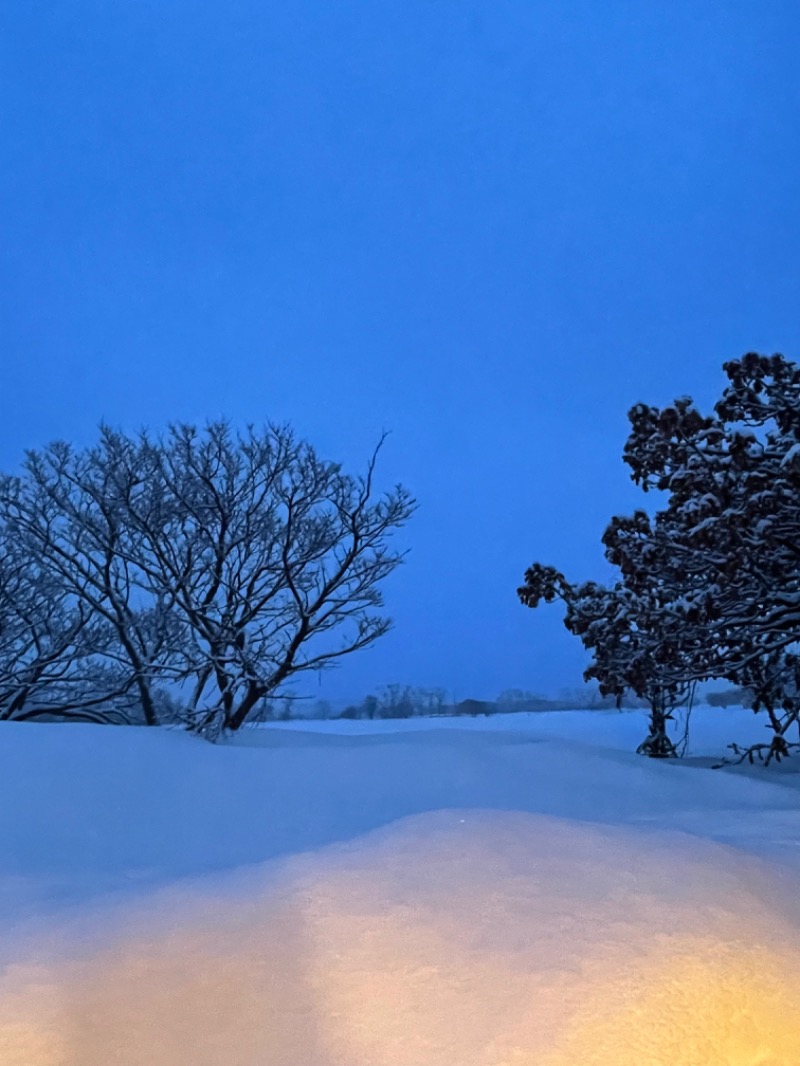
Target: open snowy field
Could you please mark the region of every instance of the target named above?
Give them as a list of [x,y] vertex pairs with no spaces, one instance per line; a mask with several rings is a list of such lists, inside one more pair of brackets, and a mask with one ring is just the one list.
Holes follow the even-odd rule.
[[632,754],[646,727],[642,712],[580,712],[389,722],[290,723],[252,730],[217,748],[177,731],[4,723],[0,727],[0,1064],[10,1066],[611,1066],[798,1066],[800,1049],[800,765],[710,770],[730,740],[748,744],[765,736],[762,720],[747,710],[695,708],[689,758],[681,763],[658,763]]

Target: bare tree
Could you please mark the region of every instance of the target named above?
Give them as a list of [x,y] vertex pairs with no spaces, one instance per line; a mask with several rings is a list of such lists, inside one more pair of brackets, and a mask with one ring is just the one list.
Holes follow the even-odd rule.
[[173,426],[164,438],[152,439],[143,433],[135,443],[106,429],[105,437],[117,452],[132,455],[132,468],[148,472],[132,492],[127,474],[116,497],[131,543],[129,561],[155,603],[161,604],[175,621],[180,640],[173,649],[185,695],[187,717],[192,728],[203,733],[238,730],[264,698],[275,694],[300,672],[323,669],[345,655],[374,643],[392,624],[372,611],[383,604],[378,584],[396,568],[404,556],[387,548],[386,537],[409,518],[416,506],[402,486],[373,502],[373,474],[382,439],[369,461],[366,475],[357,479],[342,473],[339,465],[319,459],[310,444],[297,441],[289,427],[277,426],[235,434],[225,422],[216,422],[201,432],[187,425]]
[[61,590],[53,585],[22,555],[5,530],[0,530],[0,719],[24,718],[47,703],[55,687],[63,687],[64,680],[81,657],[79,651],[82,635],[88,623],[86,614],[78,608],[70,609]]
[[417,708],[417,713],[423,715],[439,715],[443,714],[447,696],[446,689],[439,687],[424,687],[416,689],[415,705]]
[[33,691],[48,706],[119,708],[151,725],[174,713],[179,698],[184,722],[204,735],[236,730],[271,699],[286,698],[285,687],[300,672],[327,668],[345,655],[372,644],[390,628],[390,620],[375,612],[383,605],[379,585],[401,562],[404,554],[389,550],[386,538],[409,519],[416,505],[402,486],[374,499],[373,476],[381,438],[362,478],[345,475],[338,464],[323,461],[286,426],[236,433],[219,421],[200,431],[185,425],[172,427],[164,437],[128,436],[103,426],[98,446],[79,452],[62,442],[28,454],[21,477],[0,477],[0,529],[6,554],[0,557],[0,714],[30,715]]
[[[51,679],[53,670],[60,671],[61,689],[68,684],[70,694],[60,693],[68,706],[111,704],[133,692],[144,723],[154,726],[159,718],[154,685],[165,673],[175,653],[177,625],[164,600],[149,596],[144,573],[135,565],[137,550],[125,521],[128,503],[153,472],[133,462],[132,446],[122,449],[119,441],[104,431],[99,445],[82,453],[59,441],[40,452],[28,451],[22,477],[0,477],[0,521],[30,573],[37,573],[36,589],[45,602],[42,606],[50,632],[42,646],[51,660],[46,677]],[[37,647],[37,662],[42,663],[44,652]],[[28,628],[31,641],[35,630],[31,619]],[[59,639],[51,631],[58,622]],[[75,669],[79,660],[87,670]]]
[[410,718],[419,708],[419,692],[410,686],[399,683],[388,683],[382,687],[379,699],[379,709],[378,716],[384,718]]

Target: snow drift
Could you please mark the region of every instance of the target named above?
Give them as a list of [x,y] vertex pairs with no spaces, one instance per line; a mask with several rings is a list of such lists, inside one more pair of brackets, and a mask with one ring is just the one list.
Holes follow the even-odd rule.
[[5,971],[0,988],[0,1061],[6,1066],[428,1066],[795,1066],[800,1062],[800,934],[795,877],[754,856],[682,833],[576,822],[532,813],[465,808],[412,815],[351,841],[222,877],[181,883],[83,919],[54,918],[31,935]]

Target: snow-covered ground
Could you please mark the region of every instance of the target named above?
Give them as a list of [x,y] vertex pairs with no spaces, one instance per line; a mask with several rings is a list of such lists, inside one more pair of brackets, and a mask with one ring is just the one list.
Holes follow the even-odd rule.
[[250,731],[218,748],[178,732],[60,725],[0,724],[0,1064],[6,1066],[634,1066],[799,1066],[800,1056],[800,759],[772,767],[709,769],[730,741],[748,743],[766,736],[762,720],[747,710],[698,707],[693,716],[689,759],[665,764],[632,754],[645,729],[642,712],[579,712],[387,722],[288,723]]

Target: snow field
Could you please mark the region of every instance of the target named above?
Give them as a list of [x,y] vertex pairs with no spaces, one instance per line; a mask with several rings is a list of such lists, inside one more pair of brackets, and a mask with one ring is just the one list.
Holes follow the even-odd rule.
[[[451,1066],[792,1066],[800,1062],[800,927],[797,792],[794,773],[714,772],[699,766],[666,766],[620,751],[639,715],[519,721],[515,730],[440,726],[352,735],[335,728],[264,730],[223,749],[160,731],[64,726],[18,726],[3,732],[0,884],[5,888],[0,989],[0,1061],[6,1066]],[[711,738],[720,711],[700,714],[698,737]]]

